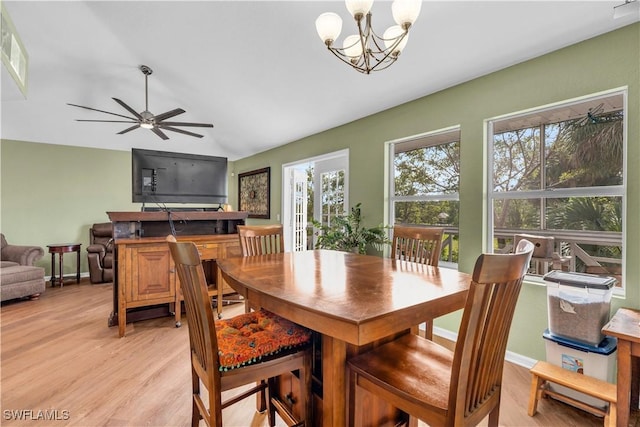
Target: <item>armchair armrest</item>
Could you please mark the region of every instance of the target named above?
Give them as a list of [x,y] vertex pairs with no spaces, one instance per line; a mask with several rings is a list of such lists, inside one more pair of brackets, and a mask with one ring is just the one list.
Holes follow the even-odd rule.
[[27,266],[33,266],[35,262],[43,257],[44,251],[42,247],[37,246],[15,245],[7,245],[2,250],[1,256],[2,260],[12,261]]
[[89,254],[94,253],[96,253],[100,255],[100,259],[103,257],[107,250],[106,246],[102,244],[91,244],[86,249]]

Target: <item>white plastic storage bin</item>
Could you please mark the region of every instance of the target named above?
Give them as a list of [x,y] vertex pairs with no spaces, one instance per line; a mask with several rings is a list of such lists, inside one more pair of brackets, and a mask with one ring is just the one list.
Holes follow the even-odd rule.
[[[542,334],[545,341],[547,362],[563,368],[605,381],[613,383],[615,378],[615,367],[617,344],[616,338],[607,337],[597,346],[588,346],[572,340],[556,337],[547,330]],[[549,389],[587,404],[604,410],[607,406],[607,402],[592,397],[564,386],[550,383]]]
[[571,273],[554,270],[543,276],[546,284],[548,299],[548,309],[549,331],[554,336],[580,342],[592,346],[597,346],[605,338],[600,329],[610,320],[610,303],[616,278],[610,277],[603,277],[595,275],[579,273]]

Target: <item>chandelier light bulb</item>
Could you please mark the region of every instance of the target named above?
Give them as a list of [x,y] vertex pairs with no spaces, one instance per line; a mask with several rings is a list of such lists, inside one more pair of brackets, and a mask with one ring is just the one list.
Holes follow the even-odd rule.
[[[405,32],[399,25],[389,27],[384,33],[383,36],[384,42],[386,49],[391,49],[396,42]],[[399,55],[406,45],[408,41],[408,32],[404,37],[394,49],[392,55],[396,56]]]
[[362,43],[361,39],[359,35],[355,34],[356,35],[351,35],[346,37],[343,43],[343,48],[346,56],[353,58],[357,58],[361,56],[363,51],[362,47]]
[[347,9],[354,18],[358,19],[358,16],[362,17],[366,15],[371,9],[374,0],[345,0],[346,6]]
[[331,12],[327,12],[320,15],[316,20],[316,29],[320,38],[325,44],[330,45],[339,37],[342,27],[342,19],[335,13]]
[[416,20],[421,10],[422,0],[394,0],[392,4],[392,14],[395,21],[399,26],[405,29],[410,27]]

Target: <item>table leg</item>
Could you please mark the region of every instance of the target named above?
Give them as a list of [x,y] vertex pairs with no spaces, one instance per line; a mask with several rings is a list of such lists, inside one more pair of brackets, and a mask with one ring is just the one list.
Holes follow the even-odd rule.
[[346,377],[346,342],[324,335],[322,336],[323,404],[323,426],[342,426],[346,425]]
[[[126,330],[126,317],[127,313],[126,302],[123,286],[119,284],[118,289],[118,315],[117,313],[118,321],[118,327],[119,337],[124,337]],[[119,283],[121,283],[120,280],[120,276],[118,279]]]
[[633,410],[638,410],[640,403],[640,357],[636,357],[636,353],[632,348],[631,367],[631,388],[630,405]]
[[56,276],[55,269],[55,254],[53,251],[51,254],[51,278],[50,280],[52,288],[54,285],[55,287],[55,279],[56,281],[55,274]]
[[618,371],[617,372],[617,418],[616,423],[617,427],[628,427],[629,420],[630,404],[631,372],[631,344],[629,341],[618,339],[617,352]]
[[77,251],[76,267],[77,271],[76,276],[76,280],[79,285],[80,281],[80,250]]
[[63,287],[64,282],[63,267],[63,252],[60,252],[59,255],[59,281],[60,287]]

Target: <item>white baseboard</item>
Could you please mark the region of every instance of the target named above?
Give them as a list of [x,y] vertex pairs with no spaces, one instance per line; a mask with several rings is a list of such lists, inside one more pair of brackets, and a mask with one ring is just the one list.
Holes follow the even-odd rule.
[[[82,278],[89,277],[89,272],[81,272],[80,277]],[[65,278],[74,277],[76,276],[71,273],[67,274],[65,274]],[[50,282],[51,280],[51,275],[47,276],[45,276],[45,280],[46,282]]]

